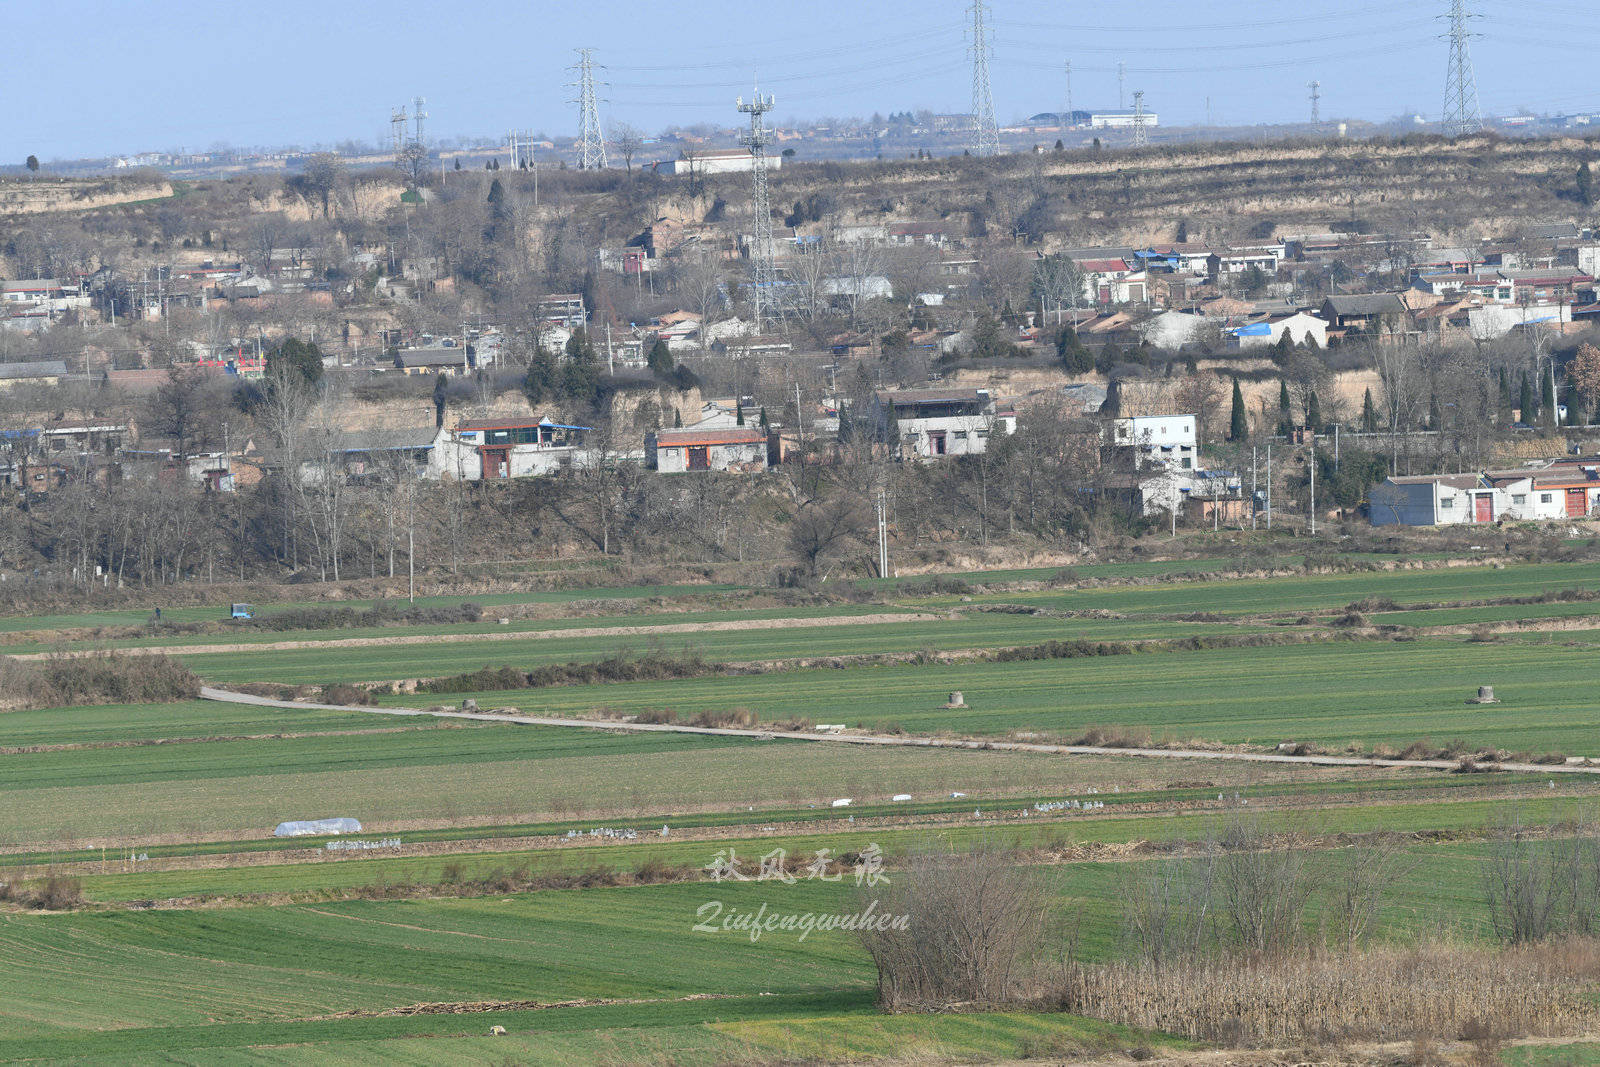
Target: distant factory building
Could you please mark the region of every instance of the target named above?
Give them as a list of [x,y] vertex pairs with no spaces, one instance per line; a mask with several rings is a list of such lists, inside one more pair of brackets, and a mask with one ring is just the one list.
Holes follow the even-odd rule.
[[[1096,129],[1132,129],[1135,124],[1135,111],[1131,109],[1118,109],[1114,110],[1092,112],[1088,125]],[[1156,128],[1159,124],[1157,113],[1146,110],[1143,114],[1144,125],[1148,128]]]

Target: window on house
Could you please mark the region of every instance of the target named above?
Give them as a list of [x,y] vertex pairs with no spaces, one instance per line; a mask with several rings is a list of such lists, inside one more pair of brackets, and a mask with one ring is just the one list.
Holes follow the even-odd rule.
[[980,430],[975,431],[976,437],[981,440],[983,439],[987,439],[989,435],[989,431],[980,429]]
[[1540,503],[1548,504],[1552,502],[1552,494],[1548,493],[1540,493]]
[[1442,510],[1449,510],[1452,506],[1452,498],[1440,498],[1439,503],[1439,508]]
[[967,440],[967,431],[953,431],[953,439],[957,441],[963,441]]
[[1513,494],[1512,499],[1513,506],[1523,506],[1526,502],[1526,494]]

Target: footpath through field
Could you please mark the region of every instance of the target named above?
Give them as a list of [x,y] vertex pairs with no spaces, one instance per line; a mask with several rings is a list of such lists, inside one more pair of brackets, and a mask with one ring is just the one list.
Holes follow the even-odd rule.
[[[570,727],[618,731],[684,733],[762,739],[778,739],[863,745],[966,749],[1056,754],[1217,760],[1346,767],[1378,767],[1459,770],[1460,761],[1432,759],[1402,759],[1323,755],[1299,755],[1222,750],[1061,745],[1010,741],[878,735],[862,733],[796,732],[740,728],[592,720],[510,714],[408,708],[337,705],[282,700],[205,686],[199,691],[202,699],[294,710],[326,710],[409,717],[434,717],[539,726]],[[1492,767],[1507,772],[1600,775],[1600,764],[1549,764],[1501,762]]]

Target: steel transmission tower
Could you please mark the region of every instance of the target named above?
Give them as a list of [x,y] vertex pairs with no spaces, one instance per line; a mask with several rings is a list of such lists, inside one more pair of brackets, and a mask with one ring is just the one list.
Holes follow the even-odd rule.
[[1065,110],[1062,123],[1063,127],[1073,125],[1072,66],[1070,60],[1064,63],[1066,96]]
[[1133,95],[1135,104],[1133,119],[1133,147],[1145,147],[1149,144],[1144,109],[1144,90],[1135,90]]
[[391,130],[393,154],[398,165],[405,143],[405,130],[408,119],[406,108],[404,106],[391,110]]
[[986,25],[986,5],[984,0],[974,0],[970,10],[972,17],[972,112],[973,134],[972,155],[980,157],[999,153],[999,137],[992,96],[988,62],[992,50]]
[[578,89],[577,103],[580,111],[580,133],[578,145],[579,167],[584,170],[607,167],[604,138],[600,123],[594,74],[593,49],[581,48],[577,50],[580,62],[573,68],[578,74],[578,81],[571,86]]
[[1320,124],[1320,81],[1314,80],[1307,85],[1310,91],[1311,113],[1311,122],[1314,126]]
[[1451,11],[1446,17],[1449,23],[1450,56],[1447,70],[1442,117],[1442,130],[1447,137],[1480,132],[1483,128],[1474,71],[1467,40],[1474,35],[1468,31],[1469,20],[1477,16],[1468,11],[1466,0],[1451,0]]
[[758,333],[762,330],[765,315],[781,314],[780,288],[775,263],[775,252],[768,189],[768,174],[766,148],[772,132],[764,125],[763,116],[775,107],[775,99],[772,95],[762,96],[756,87],[751,101],[736,100],[737,110],[750,116],[750,130],[740,141],[750,151],[752,168],[752,185],[753,235],[750,253],[755,328]]
[[1125,61],[1119,61],[1117,74],[1118,80],[1118,110],[1126,110],[1125,78],[1126,70]]

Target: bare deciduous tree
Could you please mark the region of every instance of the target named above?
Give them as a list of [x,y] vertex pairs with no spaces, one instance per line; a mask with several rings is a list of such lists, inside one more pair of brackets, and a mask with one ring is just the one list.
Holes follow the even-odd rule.
[[859,499],[842,493],[825,499],[811,501],[800,508],[791,525],[789,540],[790,551],[812,577],[816,576],[823,562],[860,538],[868,524],[866,507]]
[[860,936],[877,970],[879,1006],[891,1010],[940,1008],[956,1004],[1001,1004],[1013,997],[1027,960],[1037,949],[1046,924],[1046,892],[1037,872],[993,843],[980,843],[967,853],[915,853],[893,870],[891,885],[863,890],[862,899],[875,899],[879,915],[907,917],[906,929],[866,929]]

